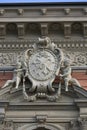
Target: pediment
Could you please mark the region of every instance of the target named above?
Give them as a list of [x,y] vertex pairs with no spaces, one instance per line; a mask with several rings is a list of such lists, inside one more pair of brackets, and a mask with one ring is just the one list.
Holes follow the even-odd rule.
[[[84,89],[76,86],[72,86],[72,88],[70,85],[69,90],[68,92],[65,91],[65,87],[63,85],[62,87],[61,94],[58,100],[54,102],[58,102],[56,103],[61,102],[72,102],[76,99],[86,99],[87,97],[87,91]],[[11,102],[16,102],[14,103],[18,102],[16,103],[21,102],[27,102],[27,103],[29,102],[24,99],[22,87],[20,85],[20,88],[16,90],[14,89],[11,90],[11,86],[8,87],[0,89],[0,101],[8,100],[6,101]],[[49,101],[45,98],[38,98],[37,101],[33,101],[36,102],[52,102],[50,101]],[[56,88],[56,85],[55,86]]]

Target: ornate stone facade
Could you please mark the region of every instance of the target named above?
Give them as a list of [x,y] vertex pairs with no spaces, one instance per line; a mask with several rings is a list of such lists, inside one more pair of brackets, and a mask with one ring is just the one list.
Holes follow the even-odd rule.
[[[41,47],[38,41],[38,36],[42,39],[49,37],[56,47],[61,49],[64,54],[64,57],[68,58],[71,62],[71,68],[76,67],[77,69],[80,67],[87,68],[87,9],[86,5],[62,5],[64,4],[58,5],[48,5],[42,4],[41,6],[37,5],[3,5],[0,9],[0,70],[7,66],[7,71],[11,67],[16,68],[18,58],[19,59],[24,58],[24,52],[36,44]],[[27,68],[28,74],[32,75],[28,78],[30,79],[32,76],[34,80],[41,80],[42,86],[39,82],[39,86],[35,81],[35,89],[32,93],[32,90],[29,96],[30,96],[38,90],[38,94],[36,102],[29,102],[28,98],[24,98],[23,83],[24,81],[27,85],[26,86],[27,94],[29,94],[29,87],[32,88],[31,82],[26,78],[27,80],[21,79],[19,87],[13,90],[11,84],[7,87],[0,89],[0,130],[87,130],[87,91],[82,88],[75,85],[69,86],[69,91],[65,91],[65,86],[64,81],[62,85],[61,92],[58,99],[54,100],[52,91],[49,92],[50,88],[52,89],[52,84],[56,92],[59,84],[53,82],[48,89],[49,84],[43,84],[42,82],[50,77],[47,74],[47,69],[45,72],[46,75],[41,77],[42,73],[40,70],[40,75],[41,76],[37,76],[37,72],[32,74],[31,70],[33,71],[31,66],[37,57],[41,57],[39,56],[43,53],[37,49],[30,59],[29,64],[30,69],[28,72],[28,65]],[[41,62],[39,65],[39,70],[42,64],[44,60],[50,61],[51,66],[56,56],[54,50],[45,50],[45,54],[40,58]],[[45,91],[45,95],[51,95],[46,98],[42,91]],[[13,78],[10,83],[11,83],[15,86]],[[45,64],[46,70],[47,68],[49,72],[49,67]],[[51,58],[47,59],[45,56],[47,55]],[[52,67],[55,71],[54,62]],[[51,100],[45,100],[49,98]],[[34,71],[36,72],[36,67]],[[62,84],[62,79],[61,82]]]

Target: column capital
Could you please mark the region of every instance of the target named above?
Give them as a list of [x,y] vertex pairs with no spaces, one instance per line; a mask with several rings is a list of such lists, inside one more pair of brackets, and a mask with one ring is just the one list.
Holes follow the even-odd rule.
[[3,130],[13,130],[13,122],[12,121],[8,121],[4,120],[3,123]]
[[87,122],[87,117],[83,117],[81,118],[82,117],[78,118],[79,123],[84,124]]
[[82,130],[87,130],[87,117],[83,117],[85,118],[78,118],[78,120],[81,125]]
[[70,130],[79,130],[80,129],[80,125],[78,121],[79,120],[71,120],[70,124],[70,128],[69,126]]

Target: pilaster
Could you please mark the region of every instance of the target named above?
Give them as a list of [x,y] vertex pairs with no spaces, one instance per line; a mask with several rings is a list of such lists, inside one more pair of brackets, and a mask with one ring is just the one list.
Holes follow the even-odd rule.
[[23,38],[24,36],[24,24],[20,23],[18,25],[17,23],[18,31],[18,38]]
[[69,38],[71,35],[71,24],[69,23],[64,23],[64,34],[65,38]]
[[87,38],[87,23],[83,23],[83,29],[84,37]]
[[49,35],[48,34],[48,27],[47,23],[41,23],[41,33],[42,37],[45,36]]

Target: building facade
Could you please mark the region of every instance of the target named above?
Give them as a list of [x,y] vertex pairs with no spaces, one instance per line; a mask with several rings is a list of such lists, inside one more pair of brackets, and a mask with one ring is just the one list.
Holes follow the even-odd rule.
[[[29,5],[25,4],[9,5],[2,5],[0,8],[0,88],[0,130],[87,130],[87,7],[86,3],[84,4],[60,4],[33,4]],[[80,83],[82,87],[74,86],[70,87],[68,92],[65,91],[65,85],[62,86],[61,95],[56,101],[50,101],[45,98],[42,93],[42,88],[40,92],[43,96],[38,96],[36,101],[29,101],[24,98],[23,91],[21,87],[17,90],[11,90],[11,86],[3,88],[3,86],[7,80],[13,80],[14,70],[16,68],[17,60],[18,58],[23,57],[24,52],[29,48],[31,48],[34,44],[38,43],[38,39],[39,37],[44,39],[45,37],[49,37],[52,42],[56,44],[58,48],[62,49],[64,56],[71,60],[72,76],[77,79]],[[56,88],[61,80],[57,76],[53,84]],[[20,85],[22,86],[22,81]]]

